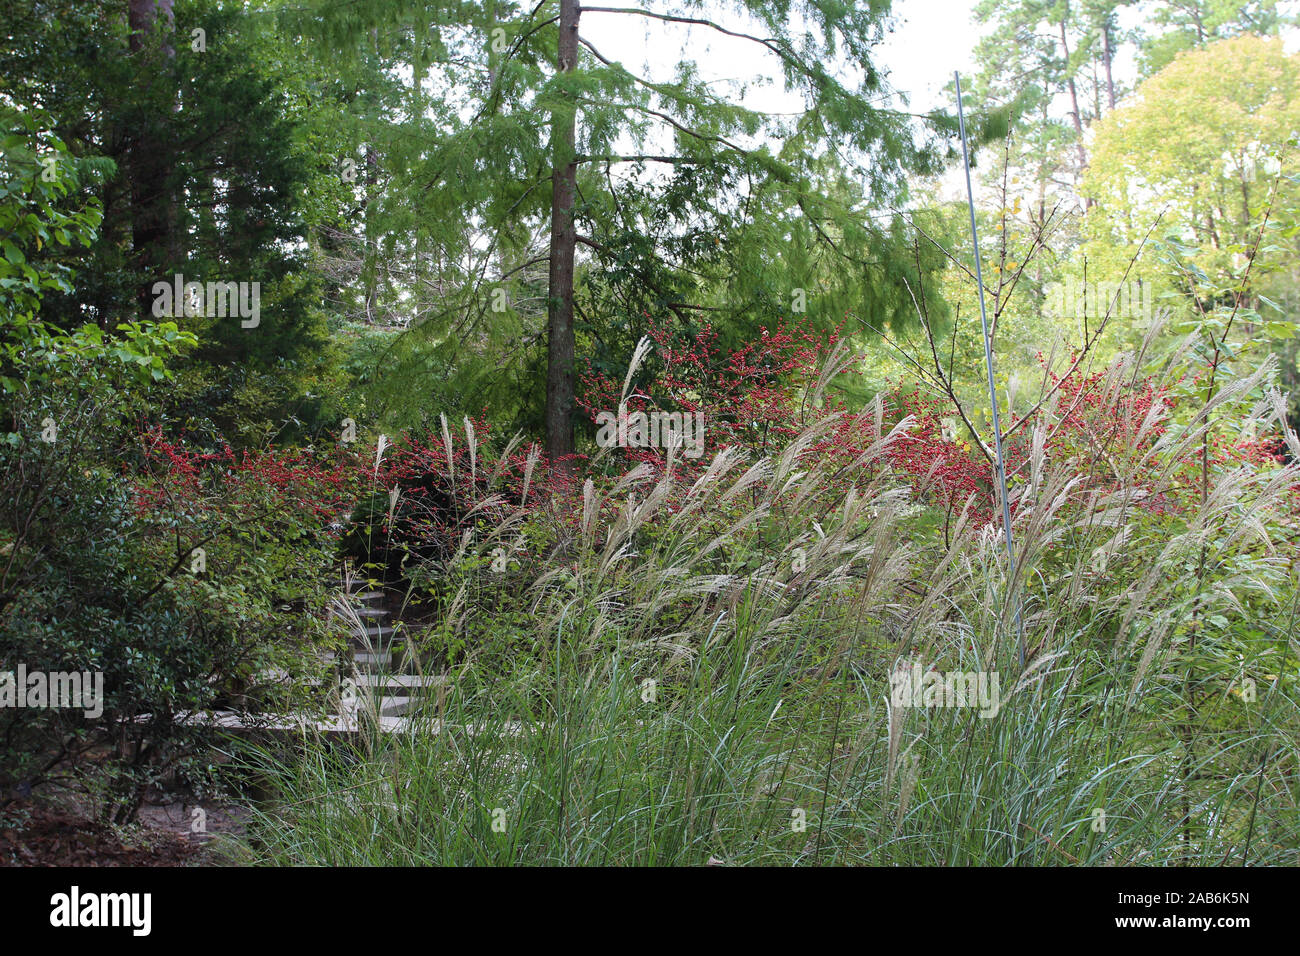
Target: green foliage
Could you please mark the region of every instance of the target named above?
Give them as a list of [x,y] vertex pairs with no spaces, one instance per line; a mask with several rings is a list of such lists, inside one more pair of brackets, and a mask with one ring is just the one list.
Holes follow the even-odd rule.
[[[336,379],[325,317],[313,307],[321,290],[300,259],[311,206],[302,198],[319,160],[297,133],[302,107],[289,93],[299,93],[294,52],[269,39],[270,21],[208,0],[176,3],[174,33],[165,31],[133,50],[121,4],[115,0],[51,4],[22,0],[7,19],[7,41],[0,53],[0,71],[14,79],[9,92],[16,102],[40,110],[52,132],[38,143],[29,118],[27,151],[66,149],[65,184],[77,174],[86,216],[93,215],[99,233],[89,244],[70,233],[80,275],[77,287],[50,285],[41,316],[48,326],[71,330],[87,322],[109,332],[121,324],[152,319],[152,283],[181,274],[188,280],[260,282],[262,321],[255,330],[221,318],[177,317],[179,327],[199,340],[177,371],[183,387],[165,397],[167,415],[185,422],[192,432],[255,446],[269,433],[307,434],[335,421],[341,382]],[[196,50],[190,38],[196,28],[205,31],[204,49]],[[53,228],[44,249],[59,248],[60,232]]]
[[[195,337],[170,322],[130,322],[117,325],[118,337],[107,336],[97,325],[85,324],[70,333],[46,321],[48,298],[73,292],[77,246],[88,248],[95,243],[102,217],[98,200],[84,193],[80,180],[103,171],[106,164],[72,159],[62,142],[41,130],[41,113],[0,107],[5,133],[0,154],[0,229],[5,237],[0,242],[0,326],[5,334],[0,350],[0,385],[7,411],[22,393],[56,389],[83,399],[92,391],[102,396],[114,386],[154,383],[168,376],[163,360],[195,345]],[[10,444],[18,440],[16,432],[9,432]]]
[[[321,704],[306,692],[308,679],[322,677],[321,651],[334,646],[320,619],[286,612],[289,598],[309,608],[323,606],[322,579],[333,561],[333,547],[310,508],[283,499],[271,483],[248,489],[216,482],[204,498],[167,497],[168,507],[142,507],[138,484],[117,463],[140,463],[142,453],[126,420],[143,396],[116,389],[32,395],[0,452],[0,660],[35,671],[99,673],[104,680],[103,715],[88,720],[79,711],[10,709],[0,712],[0,732],[9,743],[0,766],[0,788],[33,787],[59,774],[105,787],[102,812],[120,822],[133,818],[147,790],[213,746],[214,732],[186,718],[221,704],[255,711],[264,707],[309,710]],[[85,760],[110,741],[113,758],[103,764]],[[57,437],[48,441],[42,422],[57,424]]]
[[[1153,230],[1149,252],[1139,272],[1147,283],[1157,278],[1156,267],[1169,278],[1162,284],[1178,294],[1158,303],[1175,311],[1174,333],[1194,336],[1193,348],[1221,377],[1256,366],[1270,350],[1280,357],[1283,383],[1293,393],[1300,383],[1292,341],[1296,334],[1295,271],[1300,262],[1300,173],[1294,160],[1295,132],[1300,126],[1300,109],[1295,92],[1300,82],[1300,58],[1286,53],[1281,40],[1242,35],[1184,53],[1138,88],[1136,99],[1110,115],[1098,128],[1084,191],[1098,202],[1085,221],[1083,251],[1095,275],[1115,278],[1123,267],[1122,260]],[[1231,329],[1237,330],[1230,342],[1222,338]]]
[[[552,113],[577,114],[578,230],[582,237],[575,297],[580,361],[602,368],[623,364],[650,316],[674,315],[688,330],[706,319],[734,345],[803,305],[810,322],[829,327],[857,314],[878,329],[913,321],[904,277],[933,271],[940,260],[928,246],[917,263],[908,228],[889,211],[905,200],[907,172],[938,173],[955,127],[951,117],[929,116],[917,127],[885,104],[888,91],[870,52],[889,24],[888,3],[790,5],[755,2],[738,5],[731,25],[701,4],[679,14],[707,33],[734,28],[777,38],[753,45],[789,90],[804,94],[808,107],[791,118],[741,106],[741,90],[706,80],[697,64],[683,61],[669,78],[646,79],[629,66],[626,51],[582,46],[575,70],[561,74],[554,66],[557,37],[551,9],[503,3],[461,4],[452,12],[438,5],[326,4],[284,11],[280,25],[286,36],[300,38],[322,89],[320,115],[337,119],[318,135],[356,172],[351,187],[329,197],[352,208],[350,221],[323,219],[315,247],[340,315],[352,321],[395,330],[356,353],[367,408],[386,426],[420,426],[431,409],[490,416],[510,428],[539,430],[545,376],[543,343],[548,306],[544,238],[551,200]],[[589,16],[645,21],[654,30],[669,26],[633,11]],[[974,124],[995,133],[996,115]],[[420,83],[395,82],[408,69]],[[797,15],[810,29],[790,29]]]
[[[316,739],[252,763],[277,784],[248,841],[255,859],[280,863],[1084,865],[1293,863],[1300,792],[1300,655],[1296,654],[1296,464],[1275,380],[1300,394],[1297,300],[1300,176],[1293,167],[1300,74],[1278,35],[1294,19],[1275,0],[1020,0],[977,4],[982,40],[967,113],[985,180],[977,213],[1013,497],[1017,565],[1007,568],[981,438],[992,439],[965,203],[913,200],[955,161],[952,114],[912,115],[874,63],[892,21],[889,0],[684,0],[669,11],[583,9],[577,63],[558,69],[558,3],[178,0],[150,33],[132,36],[123,0],[14,0],[0,56],[0,668],[103,673],[105,713],[0,708],[0,799],[59,777],[101,786],[107,816],[131,819],[148,788],[207,760],[215,735],[187,718],[212,707],[323,717],[333,706],[327,651],[347,652],[327,621],[327,581],[339,559],[405,590],[406,661],[444,677],[406,735],[365,725],[354,746]],[[549,474],[513,442],[494,464],[467,422],[465,447],[430,430],[437,410],[537,435],[546,395],[553,174],[576,165],[576,369],[617,388],[633,347],[652,326],[683,345],[667,387],[653,358],[629,381],[644,401],[698,401],[735,446],[699,462],[597,454],[588,473]],[[741,369],[755,406],[716,401],[723,365],[684,375],[705,330],[730,354],[778,327],[879,349],[853,366],[856,384],[778,376],[762,355]],[[642,76],[638,36],[687,27],[717,43],[749,44],[757,75],[795,100],[789,113],[753,109],[752,83],[721,81],[685,58],[661,76]],[[1054,282],[1122,282],[1130,269],[1172,313],[1172,334],[1125,314],[1094,342],[1097,315],[1059,315],[1045,299]],[[995,714],[895,705],[890,675],[906,664],[1001,675],[1004,701]],[[152,314],[151,286],[174,276],[260,284],[262,320],[253,330],[222,316]],[[345,416],[364,434],[413,428],[384,462],[362,462],[336,442]],[[1148,358],[1159,360],[1160,387],[1139,394]],[[598,42],[596,19],[635,27]],[[795,433],[842,398],[847,413]],[[1132,90],[1112,68],[1132,61],[1142,79]]]
[[1159,72],[1181,53],[1220,40],[1249,34],[1277,36],[1281,27],[1297,23],[1297,15],[1280,9],[1278,0],[1184,0],[1166,0],[1157,4],[1150,22],[1160,30],[1141,45],[1140,62],[1143,74],[1148,76]]
[[75,161],[58,138],[42,133],[40,113],[0,106],[0,231],[4,234],[0,244],[0,313],[7,321],[32,320],[43,297],[51,290],[71,293],[72,267],[68,261],[77,246],[90,247],[103,217],[99,200],[79,194],[80,178],[104,165]]
[[[1146,510],[1145,482],[1162,475],[1175,485],[1197,432],[1194,415],[1149,447],[1119,449],[1110,494],[1078,491],[1089,443],[1038,462],[1018,502],[1018,598],[1006,599],[1003,549],[991,527],[962,519],[950,541],[940,541],[928,507],[871,467],[898,436],[869,435],[862,478],[850,493],[832,496],[837,468],[807,450],[815,428],[773,461],[749,462],[724,452],[702,478],[642,472],[591,482],[572,521],[542,511],[518,543],[519,567],[496,572],[486,559],[494,543],[508,545],[519,529],[480,529],[439,584],[456,593],[433,631],[449,661],[443,684],[405,731],[384,732],[364,720],[354,747],[311,741],[297,757],[267,754],[252,765],[276,780],[278,800],[260,810],[249,843],[253,859],[281,865],[759,865],[1185,865],[1285,863],[1300,849],[1292,819],[1300,802],[1300,662],[1294,647],[1297,579],[1284,543],[1294,532],[1294,467],[1217,468],[1205,502],[1174,514]],[[907,662],[941,671],[1000,675],[1000,705],[982,714],[973,708],[910,706],[891,700],[892,674]],[[1233,386],[1218,406],[1247,419],[1251,389]],[[1016,618],[1022,618],[1031,655],[1024,669],[1015,662]]]

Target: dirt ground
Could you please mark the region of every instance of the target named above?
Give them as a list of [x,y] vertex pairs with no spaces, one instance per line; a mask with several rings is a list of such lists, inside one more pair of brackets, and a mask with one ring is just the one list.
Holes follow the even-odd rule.
[[230,841],[222,838],[242,836],[249,813],[246,808],[171,795],[157,795],[142,807],[137,822],[124,828],[97,821],[73,800],[46,798],[9,805],[0,821],[0,866],[136,866],[155,867],[215,865],[234,862]]

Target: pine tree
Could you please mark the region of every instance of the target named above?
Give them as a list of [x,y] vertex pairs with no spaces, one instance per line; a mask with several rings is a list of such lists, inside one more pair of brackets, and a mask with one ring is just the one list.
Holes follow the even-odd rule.
[[305,237],[304,191],[313,174],[299,135],[284,57],[272,19],[251,17],[208,0],[58,0],[18,0],[0,54],[0,71],[10,81],[9,95],[51,116],[52,130],[78,159],[103,156],[117,170],[92,185],[104,211],[99,236],[78,265],[76,292],[49,294],[42,303],[42,319],[67,330],[89,321],[110,332],[122,321],[153,318],[154,284],[182,273],[187,279],[260,283],[264,322],[252,331],[227,318],[181,317],[181,324],[199,335],[200,344],[164,413],[187,419],[195,434],[224,432],[233,440],[255,441],[293,415],[303,415],[307,382],[320,378],[327,357],[325,330],[311,308],[312,288],[296,251]]
[[[895,320],[907,301],[901,275],[916,258],[890,213],[906,196],[906,171],[937,172],[952,151],[932,148],[953,126],[944,116],[911,117],[894,102],[870,52],[889,27],[888,2],[825,4],[748,0],[735,6],[735,23],[718,23],[704,3],[688,4],[686,14],[548,0],[528,9],[509,2],[395,5],[364,0],[344,7],[324,3],[284,15],[286,33],[307,36],[348,80],[375,75],[363,52],[375,47],[391,72],[409,70],[408,97],[358,117],[357,127],[379,151],[387,189],[372,209],[391,248],[407,242],[431,274],[420,285],[436,287],[441,308],[422,310],[420,328],[384,350],[384,362],[449,369],[457,352],[494,334],[481,328],[502,321],[500,291],[517,293],[510,280],[538,261],[547,264],[545,425],[548,455],[557,459],[574,452],[573,405],[579,331],[593,326],[582,304],[603,293],[652,303],[677,315],[732,319],[748,308],[788,315],[797,288],[812,296],[848,272],[834,306],[871,307],[875,321]],[[660,30],[684,26],[750,44],[808,104],[798,116],[782,117],[749,109],[701,77],[697,64],[681,62],[671,82],[644,77],[622,64],[619,50],[598,49],[582,28],[593,17],[619,17]],[[664,226],[658,244],[644,239],[647,212]]]

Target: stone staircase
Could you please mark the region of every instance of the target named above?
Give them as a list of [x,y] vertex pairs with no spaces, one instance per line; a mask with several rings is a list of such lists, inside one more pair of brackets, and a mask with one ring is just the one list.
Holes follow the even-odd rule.
[[[440,733],[441,722],[432,708],[422,712],[420,705],[436,697],[450,682],[445,675],[425,673],[408,639],[417,630],[396,619],[390,608],[401,605],[399,592],[372,587],[370,583],[347,575],[334,582],[335,594],[329,601],[327,612],[332,624],[348,634],[348,643],[341,660],[333,652],[325,654],[325,663],[333,665],[334,681],[308,681],[330,701],[339,701],[338,710],[321,719],[298,712],[246,714],[242,709],[184,712],[172,715],[178,724],[218,728],[235,733],[279,731],[296,736],[311,728],[322,734],[348,736],[372,727],[383,733],[412,732]],[[271,687],[291,679],[282,669],[269,669],[259,673],[256,687]],[[145,713],[134,718],[139,722],[148,722],[152,716]]]
[[395,593],[371,587],[367,582],[346,577],[336,582],[338,593],[331,601],[328,612],[333,623],[347,632],[350,660],[345,659],[340,669],[342,709],[363,707],[383,718],[407,717],[426,699],[436,694],[445,681],[443,676],[424,673],[409,641],[412,631],[384,605],[394,606],[398,599]]

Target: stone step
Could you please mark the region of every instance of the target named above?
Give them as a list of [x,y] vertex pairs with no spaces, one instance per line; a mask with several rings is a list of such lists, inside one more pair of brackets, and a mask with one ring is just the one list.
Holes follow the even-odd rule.
[[421,710],[421,700],[402,696],[382,696],[376,700],[373,708],[368,708],[367,713],[376,714],[382,718],[403,717],[413,716]]
[[350,705],[341,702],[340,713],[345,716],[359,712],[389,716],[402,715],[414,709],[424,698],[399,687],[357,687],[355,696]]
[[387,694],[375,698],[374,710],[383,717],[408,716],[418,713],[425,704],[426,698],[395,694]]
[[394,688],[414,692],[448,684],[450,679],[442,675],[391,674],[358,672],[353,678],[359,687]]
[[345,609],[332,605],[329,609],[331,615],[346,622],[350,621],[350,616],[355,615],[360,618],[367,619],[387,618],[391,613],[384,609],[373,607],[350,607]]
[[345,632],[354,645],[363,644],[367,641],[377,641],[386,642],[390,640],[404,641],[409,629],[395,625],[372,623],[368,620],[364,621],[364,628],[358,628],[347,622],[335,620],[335,629],[340,632]]
[[[235,712],[225,711],[207,712],[179,712],[172,717],[177,724],[253,734],[279,733],[297,736],[310,729],[325,735],[349,735],[373,729],[385,734],[408,732],[435,734],[441,732],[441,725],[437,720],[415,721],[407,717],[380,713],[376,720],[361,714],[340,714],[318,719],[293,714],[248,716]],[[147,723],[153,715],[143,714],[134,718],[135,723]]]
[[393,656],[390,650],[379,650],[377,651],[354,651],[353,660],[357,666],[378,669],[391,670],[393,665]]
[[[406,733],[437,734],[442,732],[443,722],[428,715],[402,716],[379,714],[376,720],[359,713],[332,715],[320,720],[293,714],[265,714],[250,718],[238,712],[224,711],[200,712],[177,712],[172,718],[176,724],[259,734],[274,732],[298,735],[310,729],[323,734],[353,734],[373,728],[382,733]],[[521,736],[528,728],[518,720],[502,725],[494,725],[493,730],[499,730],[510,736]],[[462,733],[472,736],[485,732],[483,725],[457,725]],[[132,722],[146,724],[154,719],[151,713],[135,715]],[[545,725],[538,724],[535,729],[545,731]]]
[[352,669],[358,673],[370,676],[414,676],[419,670],[411,666],[403,651],[402,647],[398,645],[372,654],[368,651],[354,651],[355,658]]
[[356,648],[383,647],[395,643],[400,643],[406,640],[406,632],[392,626],[382,625],[364,627],[364,634],[358,632],[354,629],[350,629],[349,638],[351,645]]
[[[257,672],[253,677],[258,684],[265,685],[285,683],[291,678],[287,670],[280,668],[270,668]],[[326,682],[318,678],[307,678],[301,682],[306,686],[321,686]]]

